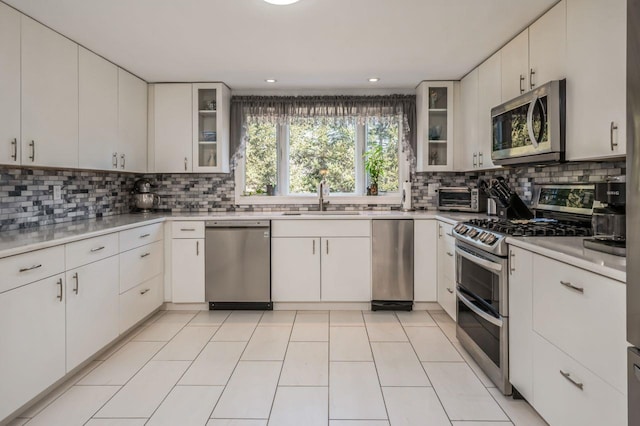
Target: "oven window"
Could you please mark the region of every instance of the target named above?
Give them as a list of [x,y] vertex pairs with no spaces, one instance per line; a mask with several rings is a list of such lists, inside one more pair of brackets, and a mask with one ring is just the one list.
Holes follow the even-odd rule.
[[[487,321],[475,313],[462,302],[458,298],[458,315],[457,320],[458,324],[464,331],[481,349],[492,361],[498,367],[500,367],[500,336],[501,328]],[[468,299],[482,310],[481,304],[475,303],[471,296],[464,294]]]
[[471,193],[467,191],[468,192],[452,192],[440,191],[439,193],[440,205],[449,206],[453,206],[468,207],[471,202]]
[[500,312],[499,294],[500,290],[500,276],[494,272],[483,267],[461,256],[457,256],[458,268],[457,284],[459,285],[479,298],[492,308],[496,313]]

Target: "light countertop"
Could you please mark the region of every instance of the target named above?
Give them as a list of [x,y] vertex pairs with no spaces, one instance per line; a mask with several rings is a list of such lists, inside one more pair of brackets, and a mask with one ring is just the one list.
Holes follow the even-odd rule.
[[605,253],[589,249],[583,247],[583,241],[586,237],[508,237],[507,243],[514,246],[584,269],[622,282],[626,282],[626,258]]

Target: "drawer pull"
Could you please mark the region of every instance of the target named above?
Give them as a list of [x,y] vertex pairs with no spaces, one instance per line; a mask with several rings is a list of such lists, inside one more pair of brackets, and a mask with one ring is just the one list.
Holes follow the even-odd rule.
[[455,292],[450,288],[447,288],[447,291],[452,294]]
[[74,281],[75,279],[76,284],[73,290],[74,292],[74,293],[78,294],[79,288],[79,278],[78,273],[75,273],[73,276]]
[[148,252],[146,253],[145,253],[141,255],[140,254],[140,258],[144,258],[150,255],[150,253]]
[[138,238],[145,238],[150,236],[152,234],[146,233],[148,234],[143,234]]
[[580,293],[584,293],[584,288],[579,287],[574,285],[570,282],[564,281],[560,281],[560,284],[566,287],[576,291]]
[[446,235],[453,238],[454,237],[452,233],[445,233],[445,235]]
[[571,378],[571,374],[569,373],[567,373],[561,370],[559,370],[560,374],[571,383],[575,386],[581,390],[583,390],[584,386],[583,383],[578,382]]
[[447,254],[448,256],[452,257],[455,255],[453,253],[448,251]]
[[142,295],[143,295],[150,291],[150,289],[143,289],[145,290],[141,290],[140,293]]
[[59,287],[59,292],[57,296],[57,299],[62,302],[63,298],[63,281],[61,277],[57,282],[57,284]]
[[194,228],[181,228],[180,230],[184,232],[192,232],[197,230]]
[[94,248],[90,250],[93,253],[100,251],[106,248],[104,247],[106,246],[99,246],[101,247]]
[[18,271],[21,272],[25,272],[40,268],[42,267],[42,264],[38,264],[27,268],[22,268]]

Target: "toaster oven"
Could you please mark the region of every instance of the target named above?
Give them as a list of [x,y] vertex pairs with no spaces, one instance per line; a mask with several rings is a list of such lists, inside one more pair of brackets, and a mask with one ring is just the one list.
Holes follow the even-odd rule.
[[484,191],[477,188],[461,187],[440,187],[438,194],[438,210],[469,212],[482,212],[486,211],[487,203],[487,197]]

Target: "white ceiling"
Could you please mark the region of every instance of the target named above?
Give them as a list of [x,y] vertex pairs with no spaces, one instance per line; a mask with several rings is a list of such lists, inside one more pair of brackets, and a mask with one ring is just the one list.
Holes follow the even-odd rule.
[[[290,6],[275,6],[260,0],[3,0],[21,11],[150,82],[187,81],[224,81],[233,89],[300,89],[383,88],[392,89],[413,88],[422,80],[459,79],[553,5],[558,0],[303,0]],[[374,85],[366,81],[370,77],[380,77],[380,82]],[[263,82],[268,78],[278,79],[275,86]]]

